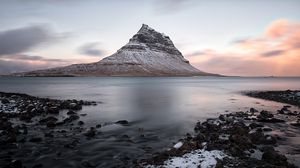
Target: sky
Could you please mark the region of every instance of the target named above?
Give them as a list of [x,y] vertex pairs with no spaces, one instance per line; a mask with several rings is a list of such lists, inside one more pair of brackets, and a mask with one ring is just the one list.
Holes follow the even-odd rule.
[[194,66],[203,71],[226,75],[249,76],[300,76],[300,0],[253,0],[249,1],[239,0],[114,0],[107,1],[100,0],[0,0],[0,74],[41,69],[79,63],[96,62],[107,56],[111,55],[128,42],[131,37],[137,32],[143,23],[169,36],[175,45],[190,62]]

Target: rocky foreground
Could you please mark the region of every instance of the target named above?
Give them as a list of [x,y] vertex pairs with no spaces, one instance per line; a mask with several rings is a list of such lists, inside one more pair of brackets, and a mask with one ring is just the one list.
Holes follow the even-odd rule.
[[[195,127],[195,135],[188,134],[170,149],[154,155],[152,158],[141,160],[136,167],[160,168],[161,167],[212,167],[221,168],[240,167],[251,168],[255,167],[266,168],[293,168],[298,166],[289,163],[287,157],[276,150],[279,141],[283,141],[284,138],[270,133],[273,129],[270,125],[279,123],[286,127],[296,127],[300,128],[300,112],[290,110],[291,106],[287,105],[280,108],[277,112],[261,111],[251,108],[247,111],[242,111],[221,115],[217,118],[213,119],[208,119],[204,122],[198,122]],[[247,92],[246,95],[298,105],[299,103],[298,95],[299,91],[277,91],[275,92]]]
[[[77,111],[81,110],[83,106],[97,105],[97,103],[92,101],[75,100],[61,100],[35,97],[24,94],[12,93],[6,93],[0,92],[0,167],[7,168],[22,168],[23,166],[22,161],[14,158],[18,155],[26,155],[26,151],[22,152],[21,146],[27,144],[31,144],[34,146],[42,142],[47,144],[49,139],[56,137],[62,137],[69,142],[60,145],[66,148],[73,148],[80,142],[69,138],[73,135],[68,135],[66,129],[53,129],[56,128],[69,128],[68,125],[76,123],[79,127],[71,132],[74,136],[74,133],[85,131],[80,126],[85,123],[79,119],[85,115],[78,115]],[[91,128],[83,134],[89,137],[95,135],[97,129]],[[60,114],[65,111],[67,116],[61,118]],[[35,167],[43,167],[42,163],[32,166]]]
[[[283,168],[293,168],[298,166],[292,164],[284,154],[279,152],[276,148],[286,139],[281,135],[273,134],[274,126],[287,128],[300,129],[300,112],[294,110],[293,106],[286,105],[276,111],[272,111],[258,110],[254,108],[250,108],[246,111],[240,111],[223,114],[216,118],[197,123],[194,129],[195,134],[188,134],[170,149],[153,155],[153,157],[146,159],[136,160],[132,163],[137,167],[146,167],[150,168],[161,167],[198,167],[207,168],[212,167],[223,168],[238,167]],[[42,163],[23,163],[23,158],[32,158],[39,157],[43,154],[51,153],[56,158],[60,158],[63,154],[63,152],[72,151],[83,141],[82,137],[85,137],[87,141],[93,139],[104,125],[99,124],[92,127],[86,127],[84,122],[80,119],[86,115],[79,112],[83,106],[97,105],[97,102],[78,100],[61,100],[35,97],[24,94],[10,93],[6,93],[0,92],[0,167],[9,168],[22,168],[29,165],[35,168],[50,166]],[[287,96],[294,104],[298,97],[299,91],[284,91],[280,92],[248,92],[244,94],[257,96],[258,95],[264,95],[264,99],[280,101]],[[83,161],[78,167],[97,167],[96,165],[87,161]],[[115,122],[115,124],[127,125],[130,123],[125,120]],[[124,164],[116,167],[129,167]],[[57,151],[50,151],[53,149],[60,149]],[[279,99],[274,99],[274,97],[279,97]],[[272,99],[267,98],[269,95]],[[49,151],[44,149],[52,149]]]

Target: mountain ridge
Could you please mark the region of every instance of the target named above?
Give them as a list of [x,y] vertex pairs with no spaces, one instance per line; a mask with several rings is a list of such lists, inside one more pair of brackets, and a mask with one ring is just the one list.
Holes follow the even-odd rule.
[[144,23],[137,33],[131,38],[127,44],[122,47],[115,53],[97,62],[84,64],[74,64],[67,66],[27,72],[12,74],[16,76],[216,76],[216,74],[207,73],[199,70],[191,65],[188,60],[185,59],[181,53],[175,46],[171,40],[170,37],[156,31],[152,28],[145,24]]

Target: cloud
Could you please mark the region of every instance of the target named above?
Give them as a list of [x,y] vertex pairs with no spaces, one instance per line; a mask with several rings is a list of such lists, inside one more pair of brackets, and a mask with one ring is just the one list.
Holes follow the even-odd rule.
[[270,57],[275,56],[279,56],[283,54],[284,54],[285,51],[283,50],[273,50],[271,51],[270,51],[262,53],[262,56]]
[[69,62],[68,60],[62,59],[55,59],[45,58],[41,56],[33,56],[22,54],[18,55],[8,55],[2,56],[1,55],[0,60],[2,59],[7,60],[16,60],[31,61],[37,61],[52,62]]
[[37,56],[32,56],[18,55],[13,59],[7,59],[1,58],[0,61],[0,74],[6,74],[18,72],[32,71],[33,70],[44,69],[54,67],[63,66],[71,64],[73,62],[70,60],[48,59],[45,59],[41,57]]
[[175,13],[184,9],[188,8],[192,6],[191,4],[191,0],[155,0],[154,2],[155,12],[159,14],[170,14]]
[[196,52],[196,54],[188,56],[191,62],[195,64],[200,69],[210,72],[227,75],[252,76],[268,76],[272,75],[279,76],[300,76],[300,23],[298,22],[281,19],[273,22],[268,26],[262,34],[256,37],[251,37],[235,40],[227,50],[208,50],[198,51],[198,57]]
[[0,33],[0,55],[5,55],[16,54],[28,51],[37,47],[38,47],[43,44],[55,41],[63,37],[62,34],[57,34],[53,33],[50,29],[45,26],[37,25],[33,26],[30,26],[14,29],[2,31]]
[[100,44],[97,42],[91,42],[93,43],[88,43],[81,46],[81,48],[80,46],[78,50],[80,54],[92,56],[103,56],[105,52],[102,50],[96,47]]

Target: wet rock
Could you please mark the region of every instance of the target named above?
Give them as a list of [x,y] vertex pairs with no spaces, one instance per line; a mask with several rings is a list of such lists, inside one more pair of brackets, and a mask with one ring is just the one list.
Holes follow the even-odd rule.
[[81,105],[74,102],[73,102],[69,104],[69,108],[73,110],[81,110],[82,108],[82,106]]
[[130,123],[126,120],[120,120],[114,123],[117,123],[115,124],[127,125]]
[[53,107],[48,108],[47,112],[51,114],[59,114],[59,108],[56,106],[51,106]]
[[30,139],[29,142],[41,142],[43,139],[40,137],[34,137]]
[[66,148],[74,149],[77,145],[79,142],[78,140],[73,140],[72,142],[64,145],[65,149]]
[[19,117],[20,120],[23,121],[28,122],[32,122],[32,120],[31,120],[33,116],[31,114],[27,113],[22,113]]
[[67,115],[76,115],[76,113],[74,111],[70,110],[67,112]]
[[47,127],[50,128],[54,128],[56,125],[56,123],[52,121],[48,121],[50,122],[47,122]]
[[96,127],[97,128],[101,128],[102,127],[101,124],[97,124]]
[[50,116],[39,120],[39,123],[43,123],[52,122],[56,122],[58,119],[56,117]]
[[9,166],[7,167],[12,168],[23,168],[22,162],[19,160],[12,160]]
[[70,123],[74,121],[74,120],[78,120],[79,118],[79,116],[77,115],[71,115],[62,121],[65,123]]
[[41,164],[36,164],[31,168],[42,168],[43,166],[43,164],[39,163]]
[[268,132],[272,131],[272,128],[266,127],[262,129],[263,131]]
[[54,136],[52,132],[47,132],[49,133],[45,133],[44,136],[46,137],[53,138]]
[[250,108],[250,112],[253,113],[257,112],[259,111],[254,108]]
[[95,168],[96,166],[96,165],[91,163],[88,161],[84,161],[80,164],[84,167],[87,168]]
[[260,127],[263,127],[263,125],[255,123],[252,123],[248,126],[252,129]]
[[256,117],[263,119],[273,118],[275,116],[273,114],[267,111],[263,110],[264,111],[261,111],[259,115]]
[[84,125],[84,122],[82,121],[78,121],[78,125]]
[[224,168],[222,160],[218,159],[216,159],[217,161],[215,168]]
[[258,119],[257,121],[261,122],[272,123],[281,123],[285,122],[285,120],[274,118],[268,118],[266,119]]
[[7,104],[11,102],[7,99],[5,98],[1,100],[2,105],[3,104]]
[[32,104],[30,104],[26,107],[27,111],[28,112],[32,112],[30,111],[36,107]]
[[262,156],[262,160],[273,165],[280,166],[288,166],[287,158],[283,155],[280,154],[273,150],[269,150],[265,152],[264,152]]
[[90,127],[90,129],[85,133],[84,134],[85,136],[90,137],[94,137],[95,136],[97,131],[94,127]]
[[300,127],[300,119],[298,119],[297,122],[290,123],[290,125],[297,127]]

